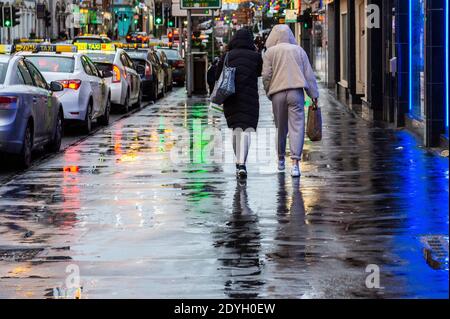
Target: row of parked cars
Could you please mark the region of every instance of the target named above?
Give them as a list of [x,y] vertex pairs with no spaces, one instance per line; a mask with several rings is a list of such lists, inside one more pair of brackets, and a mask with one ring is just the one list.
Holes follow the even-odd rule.
[[0,156],[6,154],[16,156],[22,167],[28,167],[31,163],[31,154],[34,149],[43,146],[50,151],[58,151],[60,148],[64,125],[69,122],[75,122],[82,133],[89,133],[92,129],[93,120],[102,125],[108,125],[111,110],[115,108],[126,113],[133,107],[140,107],[142,99],[155,100],[163,96],[172,89],[175,80],[180,86],[185,80],[177,75],[176,67],[184,67],[170,49],[163,48],[155,49],[143,46],[116,44],[77,39],[72,45],[54,45],[43,43],[21,43],[9,48],[0,44],[0,52],[6,53],[0,55]]

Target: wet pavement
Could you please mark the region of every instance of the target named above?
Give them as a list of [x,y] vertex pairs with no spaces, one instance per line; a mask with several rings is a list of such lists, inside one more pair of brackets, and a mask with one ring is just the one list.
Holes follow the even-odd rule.
[[[448,159],[437,156],[420,147],[409,133],[376,128],[351,114],[323,89],[321,101],[324,121],[324,137],[322,142],[306,142],[302,166],[303,175],[300,181],[276,172],[275,156],[256,156],[248,166],[249,176],[247,183],[236,182],[232,159],[212,161],[206,131],[227,132],[225,122],[209,110],[204,98],[186,99],[183,89],[178,89],[163,100],[98,132],[92,136],[26,171],[0,187],[0,298],[50,298],[62,290],[73,296],[70,288],[82,286],[82,298],[412,298],[448,298]],[[447,239],[447,263],[435,268],[424,257],[424,235]],[[273,127],[269,100],[262,98],[260,134]],[[231,154],[230,140],[226,138],[224,143],[218,143],[213,154]],[[380,275],[380,287],[368,286],[365,281],[378,271]],[[273,144],[259,146],[259,138],[251,148],[269,152]]]
[[[80,132],[81,128],[74,123],[64,126],[64,135],[61,144],[61,151],[62,151],[95,133],[103,127],[95,122],[94,120],[92,132],[88,135],[84,134]],[[0,156],[0,163],[2,164],[0,168],[0,184],[6,183],[8,181],[16,175],[21,173],[21,169],[17,167],[15,160],[4,156]],[[41,161],[45,161],[48,157],[53,155],[46,152],[42,148],[33,151],[33,161],[32,165],[36,165]],[[128,116],[139,110],[135,108],[131,110],[128,114],[124,114],[119,110],[112,110],[110,117],[110,124],[111,124],[120,119]],[[141,103],[141,108],[144,108],[154,102],[146,102]]]

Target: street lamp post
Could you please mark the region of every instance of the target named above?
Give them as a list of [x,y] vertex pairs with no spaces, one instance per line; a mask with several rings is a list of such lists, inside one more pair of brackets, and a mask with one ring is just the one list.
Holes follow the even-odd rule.
[[187,82],[187,92],[188,98],[192,96],[193,87],[192,60],[192,20],[191,9],[187,9],[187,50],[186,54]]
[[115,22],[116,24],[115,17],[114,4],[114,0],[110,0],[111,2],[110,6],[111,16],[111,33],[114,39],[115,39]]

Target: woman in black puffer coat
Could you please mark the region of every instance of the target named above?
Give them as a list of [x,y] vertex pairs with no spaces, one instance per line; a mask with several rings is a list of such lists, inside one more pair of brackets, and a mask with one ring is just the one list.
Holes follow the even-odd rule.
[[[261,76],[262,68],[262,57],[256,50],[253,38],[253,34],[248,29],[242,29],[237,31],[228,46],[228,67],[236,67],[235,82],[236,93],[225,101],[224,106],[224,112],[227,122],[229,128],[233,129],[233,145],[236,157],[236,162],[237,176],[240,178],[247,178],[247,173],[245,165],[250,145],[250,131],[256,131],[259,118],[259,108],[258,77]],[[218,80],[223,69],[225,54],[221,59],[218,66],[216,76],[216,80]]]

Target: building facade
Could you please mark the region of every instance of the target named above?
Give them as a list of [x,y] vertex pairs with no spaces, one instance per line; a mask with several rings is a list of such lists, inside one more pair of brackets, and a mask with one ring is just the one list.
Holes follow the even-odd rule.
[[448,147],[448,74],[449,0],[444,0],[322,0],[318,1],[302,1],[301,10],[312,8],[315,19],[313,29],[304,30],[298,23],[294,29],[309,53],[314,66],[323,83],[334,89],[339,99],[364,118],[368,120],[386,124],[395,127],[406,127],[420,137],[426,147],[443,146]]

